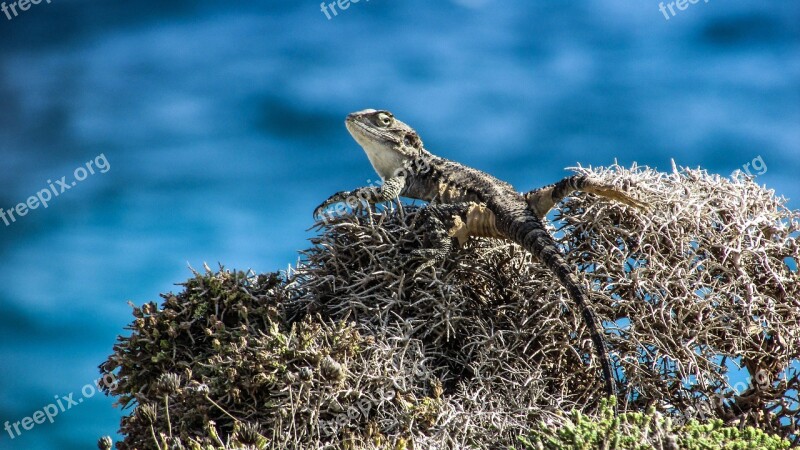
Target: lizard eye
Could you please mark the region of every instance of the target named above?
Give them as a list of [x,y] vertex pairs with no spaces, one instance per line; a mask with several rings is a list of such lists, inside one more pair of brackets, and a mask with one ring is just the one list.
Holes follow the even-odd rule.
[[377,124],[381,126],[386,127],[390,126],[392,122],[392,117],[387,114],[383,113],[379,113],[377,116]]

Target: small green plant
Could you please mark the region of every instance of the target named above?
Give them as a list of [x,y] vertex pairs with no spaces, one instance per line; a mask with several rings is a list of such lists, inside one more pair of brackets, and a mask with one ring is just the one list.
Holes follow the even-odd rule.
[[615,401],[612,397],[601,406],[599,416],[595,418],[574,410],[564,417],[562,423],[558,424],[540,422],[528,436],[519,437],[520,446],[513,450],[592,450],[596,449],[621,450],[679,450],[710,450],[714,449],[737,450],[773,450],[789,448],[791,444],[788,440],[768,434],[761,430],[751,427],[740,428],[725,426],[721,420],[716,419],[703,423],[694,420],[682,425],[675,424],[669,417],[664,417],[652,408],[645,413],[637,412],[624,413],[615,417],[613,411]]

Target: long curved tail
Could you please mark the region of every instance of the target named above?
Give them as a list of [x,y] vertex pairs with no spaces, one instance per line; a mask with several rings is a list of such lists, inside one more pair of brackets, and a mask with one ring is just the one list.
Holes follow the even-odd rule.
[[583,319],[588,328],[598,356],[604,378],[606,390],[609,396],[616,395],[616,380],[612,373],[610,361],[603,337],[603,332],[589,303],[588,295],[581,287],[578,279],[567,264],[553,239],[537,218],[532,216],[516,223],[512,234],[513,240],[535,255],[552,271],[567,290],[569,295],[579,308]]

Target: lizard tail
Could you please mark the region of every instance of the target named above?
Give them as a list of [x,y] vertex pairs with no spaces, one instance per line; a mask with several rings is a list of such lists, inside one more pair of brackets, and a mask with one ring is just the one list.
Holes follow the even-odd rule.
[[578,279],[567,264],[553,239],[539,222],[530,226],[520,227],[514,240],[540,259],[548,269],[552,271],[567,290],[569,295],[576,304],[580,310],[583,320],[589,329],[590,335],[597,353],[605,382],[605,388],[609,396],[616,395],[615,378],[612,373],[610,361],[605,344],[602,330],[589,304],[588,296],[580,284]]

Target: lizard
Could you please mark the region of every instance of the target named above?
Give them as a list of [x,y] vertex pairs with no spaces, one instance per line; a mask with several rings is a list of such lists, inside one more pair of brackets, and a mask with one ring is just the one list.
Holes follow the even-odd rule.
[[412,251],[412,257],[424,260],[416,272],[444,261],[452,249],[454,239],[461,245],[471,236],[490,237],[511,240],[530,252],[555,275],[577,306],[588,329],[601,367],[606,393],[610,396],[616,395],[616,383],[600,325],[589,303],[588,295],[569,266],[556,243],[543,224],[547,212],[565,197],[576,191],[592,193],[646,210],[646,205],[634,199],[613,186],[583,175],[574,175],[547,186],[521,194],[511,185],[477,169],[434,155],[425,148],[418,133],[387,110],[366,109],[348,115],[344,123],[352,137],[364,150],[371,164],[384,183],[379,186],[368,186],[334,194],[314,210],[314,217],[322,214],[328,206],[338,202],[374,204],[396,200],[401,196],[429,202],[424,221],[431,247]]

